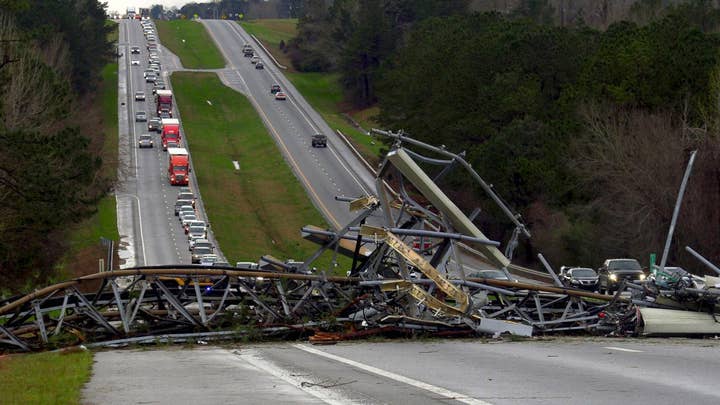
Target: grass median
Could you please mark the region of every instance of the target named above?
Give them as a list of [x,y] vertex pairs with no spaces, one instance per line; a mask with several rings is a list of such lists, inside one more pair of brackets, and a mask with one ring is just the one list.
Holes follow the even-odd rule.
[[6,356],[0,356],[0,403],[13,404],[75,404],[80,403],[82,386],[90,379],[93,358],[91,353],[86,350],[76,352],[52,352]]
[[[318,246],[300,238],[300,228],[310,223],[326,228],[326,223],[308,198],[304,189],[290,169],[251,103],[241,94],[223,85],[215,74],[203,73],[175,72],[171,78],[193,162],[198,184],[211,226],[223,252],[230,262],[256,260],[267,253],[281,259],[300,260],[309,257]],[[316,264],[319,269],[330,269],[330,257],[324,257]],[[344,274],[347,261],[343,261],[337,271]],[[233,161],[239,162],[240,170],[234,168]]]
[[194,21],[186,20],[174,20],[170,21],[160,20],[154,20],[156,25],[159,38],[163,45],[180,58],[183,67],[191,69],[208,69],[223,68],[225,65],[225,61],[206,29],[202,24]]

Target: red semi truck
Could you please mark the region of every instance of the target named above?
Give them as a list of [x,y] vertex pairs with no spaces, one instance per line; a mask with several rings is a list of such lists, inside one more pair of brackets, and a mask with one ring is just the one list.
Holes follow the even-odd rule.
[[190,169],[189,156],[187,150],[184,148],[168,148],[169,161],[168,172],[168,177],[171,185],[187,186],[189,183],[189,175]]
[[179,145],[181,140],[180,129],[180,124],[179,119],[175,118],[163,118],[162,121],[162,127],[161,138],[163,150],[168,150],[168,142],[174,142]]
[[159,116],[163,110],[167,112],[172,118],[172,110],[173,96],[171,90],[156,90],[156,112]]

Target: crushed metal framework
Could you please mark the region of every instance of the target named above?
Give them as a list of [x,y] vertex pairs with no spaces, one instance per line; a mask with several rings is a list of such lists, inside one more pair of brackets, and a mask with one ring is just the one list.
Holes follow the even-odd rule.
[[[520,235],[531,236],[522,223],[462,157],[398,134],[375,131],[396,140],[376,176],[376,195],[343,199],[358,216],[341,230],[326,230],[307,225],[302,231],[303,237],[321,245],[318,250],[304,262],[286,262],[263,256],[258,266],[212,268],[196,266],[157,266],[97,273],[44,288],[27,295],[0,302],[0,351],[26,351],[84,343],[89,344],[274,336],[285,337],[310,336],[310,341],[323,342],[362,337],[373,333],[422,333],[442,336],[510,333],[523,336],[536,334],[577,331],[621,335],[644,333],[672,334],[686,331],[690,322],[705,333],[716,333],[715,316],[720,291],[715,288],[720,280],[708,280],[703,288],[685,282],[668,286],[622,284],[613,297],[563,286],[543,257],[539,256],[554,284],[491,278],[485,270],[492,269],[509,275],[513,247]],[[504,252],[499,251],[500,242],[489,240],[437,185],[451,169],[464,167],[516,227]],[[347,277],[332,277],[316,271],[311,265],[327,250],[353,258]],[[658,321],[689,310],[700,315],[692,317],[677,317],[677,324],[657,326]],[[424,156],[405,147],[408,143],[449,159]],[[419,164],[442,167],[432,178]],[[95,293],[83,293],[92,282],[101,284]],[[380,215],[381,224],[366,224]]]

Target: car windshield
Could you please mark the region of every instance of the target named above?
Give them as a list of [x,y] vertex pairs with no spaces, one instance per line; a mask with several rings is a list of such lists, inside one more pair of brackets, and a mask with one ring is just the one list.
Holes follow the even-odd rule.
[[196,247],[194,250],[194,254],[199,255],[207,254],[211,254],[212,253],[210,248],[208,247]]
[[595,277],[597,276],[594,270],[587,268],[577,268],[571,270],[571,275],[574,277]]
[[614,260],[608,263],[608,270],[624,270],[641,271],[642,269],[640,265],[637,260],[631,259],[625,260]]
[[192,233],[204,233],[204,227],[200,226],[193,226],[189,228],[189,232]]
[[178,165],[174,166],[174,169],[178,171],[185,171],[187,170],[187,166],[181,166]]
[[147,141],[151,140],[151,136],[147,135],[141,135],[140,138],[141,141]]

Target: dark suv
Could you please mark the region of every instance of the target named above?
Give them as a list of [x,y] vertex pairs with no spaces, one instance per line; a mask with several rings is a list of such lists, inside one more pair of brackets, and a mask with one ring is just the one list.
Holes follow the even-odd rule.
[[327,147],[327,139],[326,135],[320,134],[314,134],[312,137],[312,142],[311,140],[312,147],[323,147],[323,148]]
[[603,266],[598,269],[599,283],[600,293],[606,292],[612,294],[617,288],[623,280],[635,283],[645,280],[646,276],[639,262],[634,259],[609,259],[604,262]]

